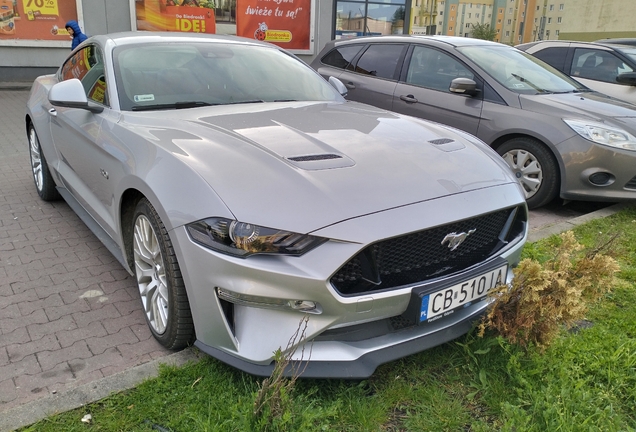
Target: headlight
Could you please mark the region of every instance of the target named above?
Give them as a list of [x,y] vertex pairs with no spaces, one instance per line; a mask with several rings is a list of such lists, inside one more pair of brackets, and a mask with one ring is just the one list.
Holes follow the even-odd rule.
[[636,137],[624,130],[619,128],[592,121],[577,120],[571,119],[562,119],[567,124],[577,133],[584,138],[596,143],[618,148],[629,150],[636,150]]
[[324,238],[274,229],[223,218],[210,218],[186,225],[187,231],[194,242],[220,252],[235,256],[244,257],[257,253],[292,255],[298,256],[328,240]]

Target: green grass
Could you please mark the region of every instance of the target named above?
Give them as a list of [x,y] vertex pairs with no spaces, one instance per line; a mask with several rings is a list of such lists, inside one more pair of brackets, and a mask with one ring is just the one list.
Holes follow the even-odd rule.
[[[576,237],[583,245],[592,245],[599,235],[617,232],[622,233],[618,246],[620,264],[619,285],[588,312],[589,325],[564,332],[543,354],[531,348],[525,351],[493,336],[479,338],[472,333],[439,347],[381,366],[371,378],[363,381],[326,380],[298,380],[287,411],[271,423],[255,423],[251,414],[260,380],[209,358],[180,368],[163,367],[158,378],[147,381],[136,388],[73,411],[54,416],[22,430],[27,431],[138,431],[162,430],[181,431],[238,431],[261,430],[296,431],[619,431],[636,431],[636,209],[632,208],[607,218],[596,220],[575,229]],[[557,239],[552,237],[525,247],[524,256],[540,260],[548,258]],[[79,420],[88,412],[94,417],[89,426]]]

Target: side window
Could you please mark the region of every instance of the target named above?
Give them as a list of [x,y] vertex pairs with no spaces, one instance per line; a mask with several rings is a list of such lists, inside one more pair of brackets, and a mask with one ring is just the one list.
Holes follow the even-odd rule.
[[568,47],[551,47],[539,51],[533,54],[536,57],[562,72],[565,72],[565,59],[568,51]]
[[474,79],[474,74],[456,59],[445,53],[431,48],[420,46],[415,46],[413,50],[406,78],[406,83],[433,89],[448,92],[452,80],[459,77]]
[[332,66],[341,69],[345,69],[351,62],[364,45],[348,45],[334,49],[331,51],[321,59],[321,62],[326,65]]
[[98,48],[94,46],[88,46],[77,52],[70,58],[66,62],[62,67],[60,75],[60,80],[67,80],[73,78],[79,79],[82,83],[88,99],[101,104],[108,105],[104,68],[103,57]]
[[356,65],[354,71],[358,73],[389,79],[395,79],[397,66],[405,46],[400,44],[372,44],[361,56]]
[[576,48],[572,63],[572,76],[611,83],[616,83],[616,78],[619,73],[630,72],[634,70],[609,51],[605,51],[592,49]]

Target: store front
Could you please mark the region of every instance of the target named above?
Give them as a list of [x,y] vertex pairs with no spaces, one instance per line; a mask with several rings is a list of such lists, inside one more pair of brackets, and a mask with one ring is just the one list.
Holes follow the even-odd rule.
[[87,36],[132,30],[147,31],[170,31],[236,35],[269,42],[289,50],[308,62],[332,39],[368,35],[407,34],[411,0],[64,0],[0,0],[0,81],[29,81],[42,74],[54,72],[70,51],[70,37],[63,26],[68,20],[77,20]]

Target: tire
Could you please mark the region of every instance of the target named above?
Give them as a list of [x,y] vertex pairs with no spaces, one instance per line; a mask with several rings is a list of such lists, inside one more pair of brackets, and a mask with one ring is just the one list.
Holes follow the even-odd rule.
[[188,298],[178,262],[166,229],[155,209],[145,197],[137,203],[133,219],[132,234],[134,269],[146,321],[154,337],[165,347],[172,350],[181,349],[191,344],[194,340],[194,328]]
[[59,192],[57,191],[55,183],[52,177],[47,163],[42,152],[38,137],[33,125],[30,125],[28,129],[28,135],[30,155],[30,159],[33,177],[37,192],[41,199],[45,201],[53,201],[61,199]]
[[550,202],[557,196],[559,189],[559,174],[557,164],[553,155],[543,144],[531,138],[520,137],[506,141],[496,149],[513,171],[524,191],[528,207],[532,209],[540,207]]

